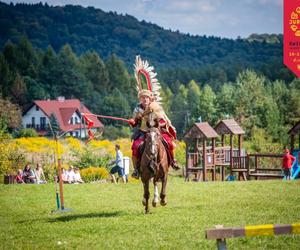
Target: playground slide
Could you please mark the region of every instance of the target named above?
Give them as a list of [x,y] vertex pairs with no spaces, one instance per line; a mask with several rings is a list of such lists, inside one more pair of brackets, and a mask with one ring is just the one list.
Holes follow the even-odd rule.
[[300,150],[295,150],[294,152],[293,150],[293,155],[296,159],[292,167],[292,174],[291,179],[293,180],[297,178],[299,176],[300,178],[300,171],[299,158],[298,160]]

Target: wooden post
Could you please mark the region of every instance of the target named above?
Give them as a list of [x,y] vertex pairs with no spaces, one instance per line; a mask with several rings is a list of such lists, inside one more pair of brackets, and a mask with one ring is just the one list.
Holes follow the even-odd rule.
[[215,181],[216,179],[216,173],[215,158],[215,138],[212,138],[212,165],[213,163],[212,169],[213,173],[212,174],[212,180]]
[[295,151],[294,150],[294,142],[295,138],[293,137],[295,137],[292,133],[291,136],[291,152]]
[[242,135],[238,135],[238,155],[241,156],[242,156]]
[[196,138],[196,142],[195,147],[196,147],[195,152],[197,153],[196,156],[196,164],[200,163],[199,162],[199,140],[200,139]]
[[188,141],[186,138],[185,142],[186,146],[186,160],[185,175],[185,181],[189,180],[188,179],[189,174],[188,171],[188,169],[189,165],[188,167],[189,162],[188,147]]
[[61,165],[61,160],[59,157],[58,162],[58,170],[59,180],[60,194],[61,210],[64,210],[64,203],[63,188],[62,172]]
[[222,177],[222,181],[226,180],[225,179],[225,167],[223,164],[221,167]]
[[233,164],[233,135],[231,132],[230,137],[230,175],[233,175],[233,170],[232,172]]
[[[255,173],[257,173],[258,163],[258,157],[259,156],[255,155]],[[258,178],[256,175],[255,177],[256,181]]]
[[203,138],[203,181],[206,181],[206,138]]
[[247,152],[246,164],[247,170],[247,174],[248,176],[247,177],[250,181],[250,156]]

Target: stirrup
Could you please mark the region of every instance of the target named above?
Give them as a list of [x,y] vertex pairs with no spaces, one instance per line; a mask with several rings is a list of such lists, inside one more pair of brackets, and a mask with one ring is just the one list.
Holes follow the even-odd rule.
[[171,165],[174,170],[179,170],[180,168],[180,167],[176,161],[174,161]]
[[139,177],[139,173],[137,169],[134,169],[134,170],[131,176],[132,177],[136,179],[139,179],[140,175]]

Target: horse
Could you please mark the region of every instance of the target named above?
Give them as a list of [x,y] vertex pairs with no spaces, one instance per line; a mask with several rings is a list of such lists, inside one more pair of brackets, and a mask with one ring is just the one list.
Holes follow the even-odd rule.
[[160,196],[160,203],[163,207],[167,204],[166,195],[166,189],[169,166],[169,163],[166,149],[162,142],[163,138],[158,128],[156,127],[151,115],[150,114],[148,123],[149,125],[149,132],[146,133],[145,138],[144,145],[144,149],[141,156],[140,165],[140,169],[142,184],[143,182],[144,191],[142,203],[144,205],[146,214],[149,213],[149,201],[150,195],[149,186],[151,178],[153,178],[154,190],[154,197],[152,201],[152,206],[155,208],[159,200],[158,197],[158,182],[161,181],[162,185]]

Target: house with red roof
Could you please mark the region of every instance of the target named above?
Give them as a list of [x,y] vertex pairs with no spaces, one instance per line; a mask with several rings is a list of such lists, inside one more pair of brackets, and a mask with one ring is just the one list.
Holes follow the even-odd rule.
[[[48,130],[50,116],[54,114],[58,122],[60,129],[67,134],[74,137],[84,138],[87,137],[87,127],[80,113],[91,113],[86,106],[85,106],[77,99],[66,99],[63,97],[58,97],[57,100],[35,100],[31,106],[24,113],[22,117],[22,124],[24,128],[33,128],[42,136],[46,134]],[[96,132],[98,130],[103,129],[103,125],[96,117],[92,116],[90,118],[93,122],[93,126],[91,129],[92,132]]]

